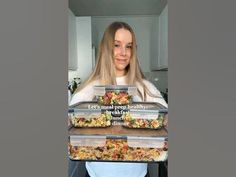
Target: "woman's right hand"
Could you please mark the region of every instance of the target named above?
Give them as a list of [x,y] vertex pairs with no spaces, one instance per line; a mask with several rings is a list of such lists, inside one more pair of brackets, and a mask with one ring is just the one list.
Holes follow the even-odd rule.
[[168,115],[167,113],[164,117],[164,122],[163,123],[165,128],[168,129]]

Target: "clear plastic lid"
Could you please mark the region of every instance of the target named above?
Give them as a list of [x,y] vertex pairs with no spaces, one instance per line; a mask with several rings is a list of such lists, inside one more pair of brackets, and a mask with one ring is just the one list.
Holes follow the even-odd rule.
[[163,148],[165,147],[167,142],[167,138],[165,137],[147,137],[123,136],[112,136],[114,137],[108,136],[99,136],[93,135],[95,136],[90,135],[86,136],[74,135],[70,135],[69,140],[70,138],[70,144],[73,146],[84,146],[101,147],[105,146],[107,140],[111,139],[115,140],[117,139],[118,140],[122,139],[125,141],[127,141],[129,147],[133,147],[134,148],[138,147],[147,148]]
[[132,111],[147,111],[160,112],[167,113],[168,111],[168,109],[164,106],[159,103],[153,102],[133,102],[132,104],[128,105],[128,109]]
[[128,114],[134,119],[157,119],[159,116],[160,114],[161,116],[162,112],[160,112],[157,110],[130,110],[130,111],[123,115],[124,117],[127,113]]
[[102,114],[111,115],[111,112],[107,111],[95,110],[97,111],[93,110],[92,111],[90,110],[86,110],[84,111],[76,111],[72,113],[70,113],[71,116],[82,117],[86,119],[88,119],[96,117],[101,115]]
[[87,114],[91,114],[106,113],[104,112],[109,113],[110,112],[108,108],[107,110],[105,109],[100,109],[102,108],[96,109],[83,109],[77,108],[73,108],[69,110],[69,113],[74,113],[78,114],[83,113]]
[[128,146],[131,147],[153,148],[164,148],[167,141],[167,138],[161,137],[127,137]]
[[105,146],[106,140],[106,136],[84,136],[74,135],[70,135],[69,140],[70,138],[70,144],[73,146],[89,146],[100,147]]
[[98,86],[94,86],[94,94],[98,96],[102,96],[106,94],[105,93],[108,91],[119,91],[117,92],[122,91],[126,92],[130,95],[133,96],[137,94],[137,87],[128,85],[100,85]]
[[96,102],[98,101],[93,101],[89,102],[80,102],[70,106],[68,112],[80,111],[92,110],[113,110],[114,108],[116,109],[129,110],[134,111],[138,110],[143,111],[149,111],[147,110],[153,111],[164,112],[168,112],[168,109],[164,106],[158,103],[154,102],[132,102],[131,104],[127,105],[123,106],[125,105],[101,105]]
[[90,101],[92,102],[80,102],[75,104],[71,106],[70,106],[68,111],[69,113],[76,112],[97,112],[101,111],[99,112],[106,110],[111,110],[115,108],[112,106],[108,106],[100,105],[96,102],[94,101]]

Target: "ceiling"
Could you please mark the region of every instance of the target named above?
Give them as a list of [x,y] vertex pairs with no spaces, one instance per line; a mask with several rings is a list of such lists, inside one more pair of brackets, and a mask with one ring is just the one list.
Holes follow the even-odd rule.
[[114,16],[133,15],[159,15],[162,10],[166,4],[168,0],[69,0],[69,7],[73,13],[77,16]]

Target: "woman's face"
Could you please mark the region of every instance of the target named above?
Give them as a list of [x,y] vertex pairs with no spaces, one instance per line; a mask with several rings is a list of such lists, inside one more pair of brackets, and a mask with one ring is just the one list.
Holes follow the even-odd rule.
[[122,29],[118,29],[115,34],[114,49],[114,61],[116,72],[116,76],[124,76],[126,73],[126,67],[129,65],[132,52],[132,34],[128,30],[121,28]]

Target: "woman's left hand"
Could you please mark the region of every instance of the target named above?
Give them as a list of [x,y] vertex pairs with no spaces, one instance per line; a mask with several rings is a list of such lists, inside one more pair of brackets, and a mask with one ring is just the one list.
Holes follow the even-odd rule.
[[167,129],[168,127],[168,115],[167,113],[164,117],[164,122],[163,123],[165,128]]

